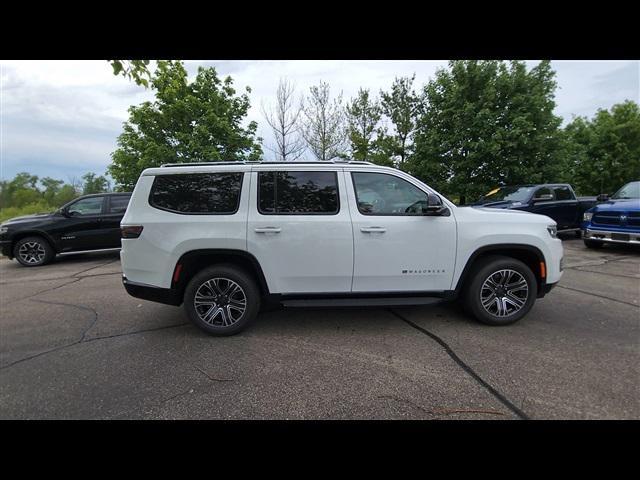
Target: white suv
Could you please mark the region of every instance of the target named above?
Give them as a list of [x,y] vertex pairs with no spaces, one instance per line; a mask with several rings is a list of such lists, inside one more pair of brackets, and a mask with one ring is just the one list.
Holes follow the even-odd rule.
[[456,206],[423,183],[401,171],[364,162],[228,162],[168,165],[145,170],[140,176],[121,224],[123,284],[132,296],[172,305],[184,304],[191,321],[213,335],[231,335],[245,328],[265,305],[314,306],[415,305],[462,298],[468,312],[485,324],[504,325],[517,321],[531,309],[536,298],[544,296],[562,277],[562,242],[556,238],[556,222],[545,216],[524,212]]

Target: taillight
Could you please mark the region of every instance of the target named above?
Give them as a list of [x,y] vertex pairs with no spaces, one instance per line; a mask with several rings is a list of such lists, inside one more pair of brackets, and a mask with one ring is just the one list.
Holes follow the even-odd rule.
[[122,226],[121,229],[121,238],[126,239],[134,239],[139,237],[143,230],[143,226]]

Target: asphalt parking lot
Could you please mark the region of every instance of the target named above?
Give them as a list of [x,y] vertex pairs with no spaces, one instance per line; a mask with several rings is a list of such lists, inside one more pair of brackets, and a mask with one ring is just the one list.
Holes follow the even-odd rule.
[[511,327],[486,327],[466,317],[456,305],[402,308],[283,310],[262,314],[249,330],[230,338],[209,337],[188,323],[182,308],[160,305],[129,297],[122,286],[118,252],[68,256],[42,268],[25,268],[3,257],[0,261],[0,419],[554,419],[640,419],[640,250],[616,246],[596,251],[586,249],[580,240],[565,240],[565,274],[559,287],[537,303],[527,317]]

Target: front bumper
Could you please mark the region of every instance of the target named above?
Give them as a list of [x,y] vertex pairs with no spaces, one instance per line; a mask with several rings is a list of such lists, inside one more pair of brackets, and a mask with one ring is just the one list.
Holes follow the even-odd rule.
[[640,245],[640,232],[624,231],[599,230],[587,228],[582,231],[584,240],[594,240],[613,243],[632,244]]
[[10,258],[13,258],[12,246],[12,242],[9,240],[2,240],[4,241],[0,241],[0,250],[1,254]]
[[122,281],[124,286],[128,294],[134,297],[146,300],[169,305],[177,306],[181,305],[183,301],[181,292],[175,289],[170,289],[162,288],[129,281],[123,274]]
[[537,298],[542,298],[552,290],[558,283],[554,283],[544,283],[540,288],[537,295]]

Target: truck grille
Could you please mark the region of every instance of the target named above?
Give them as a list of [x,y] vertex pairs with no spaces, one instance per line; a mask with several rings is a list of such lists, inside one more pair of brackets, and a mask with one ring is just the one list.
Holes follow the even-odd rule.
[[[605,212],[597,213],[593,215],[592,223],[596,225],[603,225],[625,227],[627,226],[632,227],[640,227],[640,212],[607,211]],[[621,217],[625,216],[624,221]]]
[[594,224],[605,225],[620,226],[621,223],[620,218],[623,212],[613,211],[607,211],[600,213],[596,213],[593,217],[592,221]]

